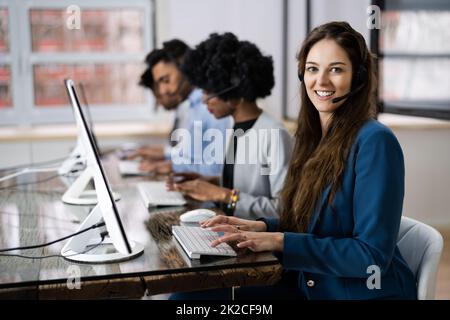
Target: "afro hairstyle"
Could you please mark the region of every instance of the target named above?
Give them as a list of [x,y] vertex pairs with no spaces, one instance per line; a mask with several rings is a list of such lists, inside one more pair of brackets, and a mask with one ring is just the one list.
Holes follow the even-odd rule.
[[226,101],[232,99],[243,99],[247,101],[254,101],[258,98],[269,96],[274,85],[273,61],[271,56],[263,56],[257,46],[247,41],[239,41],[235,35],[229,32],[222,34],[212,33],[208,39],[199,44],[187,54],[181,67],[182,72],[192,84],[212,94],[218,94],[219,98]]
[[145,59],[145,63],[147,64],[147,68],[141,76],[139,84],[145,87],[152,89],[154,84],[154,80],[152,74],[152,68],[157,64],[162,61],[175,63],[179,67],[185,57],[185,56],[190,49],[188,45],[182,41],[178,39],[174,39],[163,43],[163,47],[159,49],[155,49],[148,54]]

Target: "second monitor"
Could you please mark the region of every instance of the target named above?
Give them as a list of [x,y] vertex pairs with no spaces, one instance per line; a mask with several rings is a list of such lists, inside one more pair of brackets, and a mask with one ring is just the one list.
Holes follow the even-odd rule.
[[[65,80],[66,89],[67,89],[77,122],[82,144],[85,151],[87,160],[86,175],[94,177],[95,191],[98,199],[98,203],[92,210],[87,217],[81,224],[78,231],[81,231],[102,223],[103,220],[110,239],[104,243],[101,241],[104,230],[97,228],[93,228],[89,230],[71,238],[66,244],[61,251],[61,255],[70,260],[81,262],[96,263],[114,262],[131,259],[143,253],[144,248],[142,244],[135,242],[129,240],[117,209],[111,189],[103,168],[90,131],[77,97],[72,80]],[[99,244],[112,244],[115,250],[102,253],[88,253],[89,249]]]

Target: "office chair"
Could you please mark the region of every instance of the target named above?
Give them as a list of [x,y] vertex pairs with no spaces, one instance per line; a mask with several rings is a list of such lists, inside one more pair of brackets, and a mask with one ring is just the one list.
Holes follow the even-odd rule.
[[423,223],[407,217],[402,217],[397,242],[398,247],[403,257],[414,274],[416,278],[417,286],[417,296],[419,300],[429,300],[434,299],[437,273],[439,263],[443,248],[443,239],[440,233],[435,229]]

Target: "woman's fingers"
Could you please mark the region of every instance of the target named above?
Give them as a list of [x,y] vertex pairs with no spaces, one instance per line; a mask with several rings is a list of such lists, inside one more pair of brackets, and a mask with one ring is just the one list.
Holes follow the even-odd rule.
[[187,181],[198,179],[201,177],[199,174],[189,172],[185,173],[181,173],[172,173],[169,178],[170,179],[172,179],[174,183],[181,183]]
[[222,225],[217,225],[210,228],[211,231],[218,232],[223,232],[234,233],[239,232],[239,228],[235,227],[237,226],[226,224],[220,224]]
[[170,163],[166,161],[161,161],[157,164],[156,168],[158,173],[166,174],[171,172],[172,168]]
[[193,184],[189,181],[185,182],[179,183],[173,183],[174,189],[183,193],[188,193],[193,190],[192,185]]
[[135,159],[136,158],[142,156],[136,151],[134,152],[133,152],[126,156],[126,159],[131,160]]
[[139,170],[146,172],[150,172],[154,170],[155,168],[155,164],[151,162],[145,161],[141,161],[140,165],[139,166]]
[[173,182],[170,184],[174,187],[173,188],[179,191],[187,190],[189,186],[188,184],[184,182],[178,183]]
[[255,250],[255,242],[252,240],[246,240],[248,241],[243,241],[238,243],[237,246],[237,247],[242,248],[248,248],[253,251]]
[[205,228],[212,227],[219,224],[229,224],[230,222],[230,217],[222,215],[218,215],[205,221],[201,224],[201,227]]
[[171,181],[173,183],[182,183],[188,180],[188,176],[186,174],[182,173],[173,173],[169,176],[168,181]]
[[174,184],[173,182],[170,178],[166,180],[166,189],[169,191],[173,191],[175,190],[174,188]]
[[217,239],[211,243],[211,246],[214,247],[220,244],[220,243],[227,242],[238,241],[240,242],[247,241],[247,235],[246,237],[245,233],[230,233],[232,234],[227,234]]

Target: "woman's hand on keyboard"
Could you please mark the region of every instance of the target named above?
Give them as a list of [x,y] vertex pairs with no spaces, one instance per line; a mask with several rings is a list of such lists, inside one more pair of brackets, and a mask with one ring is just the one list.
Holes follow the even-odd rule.
[[214,176],[204,176],[194,172],[186,172],[184,173],[171,173],[169,177],[166,182],[166,186],[169,191],[176,191],[176,187],[175,184],[179,184],[184,182],[196,180],[202,180],[218,186],[219,184],[219,178]]
[[141,147],[135,151],[130,153],[128,156],[129,161],[130,160],[140,157],[147,160],[153,160],[151,161],[159,160],[163,160],[164,158],[164,147],[161,145],[153,145],[151,146],[147,146]]
[[210,246],[214,247],[224,242],[238,242],[237,246],[240,248],[247,248],[255,252],[268,251],[283,251],[284,241],[284,233],[276,232],[259,232],[241,231],[239,232],[229,233],[225,233],[225,235],[212,242]]
[[245,231],[262,232],[266,231],[267,227],[263,221],[258,221],[248,220],[230,216],[218,215],[210,219],[204,221],[201,225],[204,228],[210,228],[212,231],[219,232],[235,233]]
[[184,173],[171,173],[168,178],[166,182],[167,189],[170,191],[175,191],[175,186],[173,186],[177,183],[181,183],[197,179],[201,179],[203,177],[199,174],[194,172],[188,172]]
[[240,248],[247,248],[255,252],[266,251],[282,251],[284,244],[284,234],[277,232],[264,232],[268,229],[264,221],[256,221],[221,215],[218,215],[201,223],[201,227],[208,228],[212,231],[219,232],[226,232],[223,236],[212,242],[210,246],[214,247],[224,242],[238,242],[237,246]]
[[170,161],[165,160],[161,161],[153,161],[143,160],[140,162],[139,169],[140,171],[145,172],[152,173],[150,172],[159,173],[166,173],[170,172],[171,168],[171,164]]

